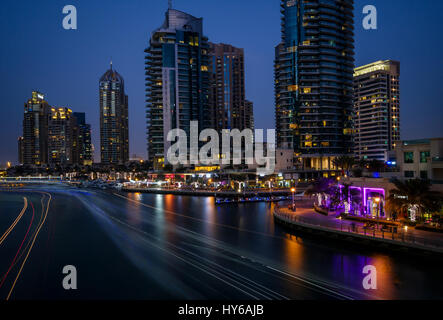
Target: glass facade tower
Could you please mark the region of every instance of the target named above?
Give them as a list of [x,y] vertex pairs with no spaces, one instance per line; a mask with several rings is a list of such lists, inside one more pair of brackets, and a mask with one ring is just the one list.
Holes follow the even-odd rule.
[[58,165],[63,166],[70,165],[75,163],[74,154],[75,144],[76,146],[75,137],[75,119],[73,116],[72,110],[66,107],[60,107],[58,108],[52,107],[49,119],[48,130],[48,161],[50,165]]
[[100,78],[99,84],[100,106],[100,126],[101,158],[101,163],[109,165],[122,165],[129,161],[129,146],[128,123],[128,97],[125,93],[124,86],[124,81],[121,75],[114,70],[111,63],[110,69]]
[[21,160],[24,165],[41,165],[48,164],[48,123],[51,109],[43,94],[34,90],[32,93],[32,98],[28,100],[24,107],[23,132],[23,137],[20,148],[22,153]]
[[75,144],[74,161],[79,164],[84,165],[92,165],[93,161],[92,154],[91,127],[91,125],[86,123],[86,114],[79,112],[74,112],[73,114],[76,121],[75,132]]
[[165,20],[162,26],[153,32],[150,39],[149,46],[145,51],[146,96],[147,140],[148,158],[156,169],[161,169],[164,165],[167,152],[171,143],[167,141],[167,133],[173,129],[182,129],[190,137],[190,121],[198,121],[199,130],[209,128],[211,124],[209,105],[209,86],[210,82],[208,69],[209,49],[208,39],[203,35],[203,20],[177,10],[169,9],[166,14]]
[[354,34],[353,7],[353,0],[281,0],[282,24],[282,41],[275,49],[275,87],[277,143],[279,148],[293,149],[297,168],[306,171],[326,171],[335,169],[331,160],[340,155],[352,155],[353,151],[352,141],[353,127],[352,119],[353,103]]
[[222,43],[220,44],[210,43],[210,66],[211,80],[210,103],[212,123],[211,127],[219,132],[223,129],[236,129],[243,130],[247,128],[253,129],[253,104],[245,99],[245,77],[244,54],[244,49],[234,47],[231,45]]

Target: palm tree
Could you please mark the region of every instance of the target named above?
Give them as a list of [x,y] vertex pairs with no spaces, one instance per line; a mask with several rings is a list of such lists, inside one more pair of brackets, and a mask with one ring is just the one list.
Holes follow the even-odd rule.
[[420,217],[425,212],[435,212],[441,209],[443,201],[443,195],[439,192],[429,190],[431,187],[431,182],[428,180],[417,179],[402,181],[396,179],[392,181],[397,188],[390,190],[390,195],[387,202],[388,208],[394,211],[402,213],[405,218],[407,218],[407,210],[415,206],[418,208],[418,216]]
[[349,170],[351,170],[355,164],[355,158],[350,156],[343,155],[333,159],[332,163],[338,168],[344,171],[346,171],[346,174],[349,175]]

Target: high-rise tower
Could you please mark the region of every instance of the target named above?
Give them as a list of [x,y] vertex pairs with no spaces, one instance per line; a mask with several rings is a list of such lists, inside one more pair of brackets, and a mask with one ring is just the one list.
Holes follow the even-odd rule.
[[51,165],[59,165],[63,166],[70,165],[75,163],[74,154],[74,148],[75,144],[74,137],[75,127],[76,123],[72,113],[72,110],[66,107],[53,108],[52,106],[48,124],[48,163]]
[[74,112],[73,114],[75,118],[76,123],[75,130],[75,138],[74,159],[75,163],[83,165],[92,165],[93,161],[92,154],[91,129],[91,125],[86,123],[86,113]]
[[101,163],[113,165],[124,164],[129,161],[129,143],[128,120],[128,96],[125,94],[124,81],[122,76],[114,70],[111,62],[110,68],[100,79],[99,84],[100,106],[100,126],[101,158]]
[[275,88],[277,143],[279,148],[292,148],[299,168],[308,171],[324,171],[333,170],[332,160],[337,156],[352,153],[353,70],[354,66],[353,0],[281,0],[282,16],[282,42],[276,47],[275,70]]
[[173,129],[183,129],[190,137],[190,121],[198,121],[200,131],[210,126],[209,105],[208,101],[209,89],[208,57],[209,52],[208,40],[203,34],[203,24],[202,18],[197,18],[183,12],[169,8],[166,13],[163,25],[152,33],[149,43],[149,47],[145,50],[146,92],[147,141],[148,159],[153,162],[155,168],[160,168],[164,165],[167,152],[171,143],[167,141],[167,133]]
[[209,61],[211,77],[210,106],[212,122],[210,126],[220,132],[223,129],[235,129],[243,130],[247,128],[253,129],[253,125],[252,102],[245,100],[245,78],[244,55],[244,49],[234,47],[228,44],[218,44],[210,43],[210,57]]
[[385,155],[385,151],[393,150],[400,139],[400,89],[399,85],[400,69],[400,63],[396,61],[387,60],[383,61],[378,61],[355,69],[354,78],[354,104],[355,108],[354,112],[355,134],[355,156],[361,159],[386,161]]
[[48,123],[51,110],[50,105],[44,100],[44,95],[36,91],[32,91],[32,98],[28,100],[24,107],[23,132],[23,136],[21,144],[22,154],[21,159],[22,157],[23,164],[30,165],[42,165],[48,163]]

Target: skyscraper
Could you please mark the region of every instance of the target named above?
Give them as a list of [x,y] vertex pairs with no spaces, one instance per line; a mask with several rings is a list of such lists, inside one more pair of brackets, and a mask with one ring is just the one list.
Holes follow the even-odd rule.
[[100,106],[100,126],[101,158],[101,163],[111,165],[125,164],[129,159],[129,143],[128,120],[128,96],[125,94],[124,81],[121,75],[114,70],[111,62],[110,68],[100,79],[99,84]]
[[276,128],[278,148],[293,148],[298,167],[306,171],[314,171],[312,176],[320,176],[315,171],[324,171],[333,170],[332,160],[337,156],[352,153],[353,70],[354,66],[353,0],[281,0],[282,16],[282,42],[276,47],[275,70]]
[[228,44],[218,44],[210,43],[210,51],[209,68],[211,75],[210,105],[211,113],[211,128],[221,131],[223,129],[235,129],[244,130],[246,127],[252,129],[253,117],[253,110],[252,103],[245,100],[245,78],[244,55],[244,50]]
[[145,50],[146,94],[147,139],[148,159],[153,163],[155,168],[163,168],[167,152],[171,143],[167,141],[167,134],[172,129],[183,129],[190,137],[190,121],[198,121],[199,131],[210,127],[209,105],[208,101],[209,87],[208,57],[209,51],[208,40],[203,34],[203,20],[192,16],[186,13],[169,8],[166,14],[164,24],[152,33],[149,43],[149,47]]
[[51,112],[49,104],[44,99],[44,95],[36,91],[32,91],[32,98],[28,100],[24,107],[23,132],[23,138],[21,147],[23,151],[22,156],[23,164],[30,165],[42,165],[48,163],[48,123],[50,112]]
[[253,106],[253,102],[249,101],[250,100],[245,100],[245,104],[244,113],[242,117],[244,120],[244,124],[245,128],[249,128],[253,130],[255,129],[254,115]]
[[388,60],[376,62],[356,68],[354,74],[354,96],[355,150],[355,157],[371,160],[379,160],[386,161],[385,156],[385,151],[393,150],[400,139],[400,89],[399,85],[400,69],[400,63],[396,61]]
[[86,123],[86,117],[85,113],[80,113],[76,112],[73,114],[76,122],[75,130],[75,134],[74,159],[75,163],[83,165],[92,165],[93,160],[92,155],[91,129],[91,125]]
[[51,112],[48,123],[48,163],[52,165],[59,165],[64,166],[73,164],[75,162],[73,154],[74,146],[74,139],[75,121],[71,109],[65,107],[55,108],[51,108]]
[[25,164],[24,163],[24,139],[21,135],[18,139],[18,163],[21,165]]

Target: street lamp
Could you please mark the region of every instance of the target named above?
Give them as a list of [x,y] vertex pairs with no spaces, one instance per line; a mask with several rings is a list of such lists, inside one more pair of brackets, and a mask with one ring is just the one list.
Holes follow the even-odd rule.
[[296,189],[295,188],[291,188],[292,196],[292,210],[295,211],[295,193]]
[[377,229],[379,229],[379,219],[380,203],[380,197],[377,197],[374,199],[377,204]]

